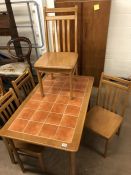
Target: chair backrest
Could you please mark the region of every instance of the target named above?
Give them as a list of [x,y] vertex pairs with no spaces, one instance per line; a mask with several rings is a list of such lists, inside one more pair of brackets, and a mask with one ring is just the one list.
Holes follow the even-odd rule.
[[33,77],[30,70],[28,68],[28,70],[18,77],[16,80],[12,81],[12,85],[20,101],[21,103],[33,89],[35,87],[35,83],[34,82]]
[[[8,41],[7,45],[8,51],[11,57],[14,61],[20,61],[22,62],[27,61],[30,66],[31,69],[30,55],[31,55],[32,46],[31,42],[28,38],[24,37],[17,37],[19,38],[15,38]],[[18,51],[19,49],[19,54],[14,52],[14,49]]]
[[8,92],[3,95],[0,99],[0,117],[2,120],[4,125],[8,120],[18,107],[20,104],[18,99],[13,89],[11,87]]
[[2,79],[0,77],[0,97],[4,95],[4,87],[3,86]]
[[122,116],[124,116],[125,110],[127,106],[128,102],[129,93],[131,88],[131,82],[124,80],[120,78],[110,76],[106,75],[103,74],[105,73],[102,73],[99,87],[98,92],[97,104],[103,107],[104,108],[116,113]]
[[[77,6],[73,7],[65,8],[44,8],[45,27],[45,34],[47,51],[60,52],[71,52],[69,51],[77,52]],[[51,39],[51,46],[49,43],[49,38]],[[74,46],[70,44],[74,41]]]

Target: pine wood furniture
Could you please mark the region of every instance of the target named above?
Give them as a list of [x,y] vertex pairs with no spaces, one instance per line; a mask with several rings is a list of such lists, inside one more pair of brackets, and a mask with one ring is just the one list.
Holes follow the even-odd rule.
[[115,77],[109,76],[102,73],[98,92],[97,104],[87,113],[87,119],[85,123],[85,126],[97,134],[104,138],[105,138],[106,142],[105,146],[104,155],[106,158],[108,144],[111,139],[117,131],[119,135],[121,125],[123,121],[124,115],[128,102],[129,93],[131,89],[131,82]]
[[46,78],[42,80],[45,96],[41,96],[40,88],[38,84],[35,88],[24,101],[0,131],[0,134],[2,137],[9,138],[36,144],[38,145],[45,146],[67,151],[70,155],[70,174],[75,175],[75,153],[78,151],[85,119],[89,100],[92,88],[93,82],[93,77],[86,77],[75,76],[73,82],[74,99],[70,99],[70,92],[69,87],[68,76],[64,75],[54,74],[53,80],[49,74]]
[[[8,51],[12,60],[14,61],[11,63],[0,66],[0,76],[3,77],[1,76],[11,77],[13,77],[11,76],[16,77],[23,74],[23,72],[27,70],[29,68],[30,68],[32,72],[32,67],[31,65],[30,58],[32,47],[32,45],[29,39],[25,37],[17,37],[17,38],[9,40],[7,44]],[[23,47],[27,46],[27,49],[24,48],[24,51],[21,52],[21,55],[20,53],[18,57],[14,52],[11,51],[15,48],[13,47],[17,47],[17,51],[18,50],[22,48],[18,45],[20,44],[18,43],[26,45]]]
[[[64,7],[70,7],[76,5],[78,6],[78,56],[79,54],[78,62],[78,66],[79,74],[82,75],[87,75],[94,76],[95,78],[94,85],[97,86],[99,85],[100,77],[104,69],[105,56],[107,39],[108,30],[109,18],[110,14],[111,0],[55,0],[55,7],[59,8]],[[71,40],[71,45],[75,43]]]
[[[44,95],[43,87],[41,81],[41,72],[48,73],[54,73],[56,72],[65,73],[69,74],[70,78],[70,96],[72,99],[73,95],[72,88],[73,90],[72,83],[73,76],[76,70],[77,73],[77,61],[78,57],[77,50],[77,6],[73,7],[67,8],[46,8],[44,9],[45,23],[45,34],[46,42],[47,52],[42,55],[36,62],[34,66],[37,72],[38,78],[40,84],[41,90],[41,94]],[[74,48],[71,44],[71,35],[74,35]],[[52,13],[55,13],[55,16],[51,16]],[[63,11],[65,15],[60,15]],[[51,26],[49,29],[49,24],[51,24]]]
[[22,103],[24,99],[28,96],[30,92],[34,89],[35,85],[32,74],[31,73],[30,69],[29,69],[26,71],[16,79],[17,80],[12,81],[12,85],[16,93],[16,94],[18,97],[21,103]]
[[[39,164],[43,172],[45,170],[43,164],[43,147],[36,145],[31,144],[20,141],[8,139],[7,138],[3,138],[4,141],[10,156],[12,163],[16,163],[15,158],[16,157],[19,164],[23,172],[25,171],[25,169],[19,155],[28,156],[35,158],[37,158],[39,162]],[[7,93],[0,98],[0,118],[2,119],[3,123],[3,125],[6,125],[7,121],[11,119],[12,119],[12,115],[19,106],[19,101],[14,92],[13,89],[10,89]],[[20,124],[21,127],[22,125],[22,123],[18,123]],[[26,113],[25,114],[26,116]]]

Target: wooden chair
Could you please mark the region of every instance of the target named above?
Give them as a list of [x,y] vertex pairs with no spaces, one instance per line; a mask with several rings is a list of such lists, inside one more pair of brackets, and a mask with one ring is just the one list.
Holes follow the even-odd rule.
[[35,85],[32,74],[31,73],[30,69],[28,69],[28,70],[18,77],[16,80],[12,81],[12,85],[21,103],[22,103],[22,102],[28,95],[33,89],[35,86]]
[[4,87],[3,86],[2,79],[0,77],[0,97],[4,95]]
[[[72,99],[72,91],[73,87],[72,82],[75,71],[77,72],[77,61],[78,57],[77,48],[77,6],[73,7],[67,8],[44,8],[45,26],[45,34],[46,42],[47,52],[42,55],[36,62],[34,66],[35,67],[37,72],[38,78],[40,84],[41,90],[42,95],[44,95],[43,86],[42,88],[41,72],[48,73],[53,73],[57,72],[62,73],[66,73],[70,75],[70,96]],[[74,46],[72,45],[71,44],[71,40],[74,40]],[[51,16],[53,12],[53,15],[55,12],[55,16]],[[51,74],[52,76],[53,78],[53,74]],[[51,26],[50,28],[48,27]]]
[[[42,154],[43,152],[43,147],[36,145],[31,144],[20,141],[13,140],[11,139],[3,138],[3,139],[5,143],[11,159],[12,163],[15,163],[15,156],[23,172],[25,171],[25,169],[23,165],[22,161],[20,157],[20,155],[34,157],[32,158],[37,158],[39,162],[40,166],[43,172],[45,170],[43,164]],[[17,108],[18,108],[20,104],[18,99],[15,94],[15,93],[12,88],[5,94],[5,95],[0,98],[0,117],[2,120],[3,121],[3,125],[8,121]]]
[[119,136],[120,129],[123,119],[126,107],[127,107],[128,102],[128,98],[131,85],[131,83],[128,81],[118,78],[105,75],[102,73],[99,87],[98,92],[97,104],[87,113],[87,118],[85,124],[86,127],[100,136],[106,139],[106,141],[104,155],[106,158],[108,144],[111,139],[114,135],[116,132]]
[[[32,72],[32,67],[31,65],[30,58],[32,47],[32,45],[29,39],[25,37],[19,37],[14,39],[9,40],[9,42],[7,44],[8,51],[10,56],[12,60],[11,60],[12,62],[11,63],[0,66],[0,76],[3,77],[17,77],[22,74],[23,74],[24,71],[28,68],[30,68]],[[17,47],[20,51],[18,52],[20,52],[18,56],[18,53],[17,55],[11,50],[15,50],[13,49]]]

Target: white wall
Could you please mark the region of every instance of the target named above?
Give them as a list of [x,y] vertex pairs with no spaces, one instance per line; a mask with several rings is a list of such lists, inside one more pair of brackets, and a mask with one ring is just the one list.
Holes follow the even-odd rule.
[[111,14],[110,19],[109,29],[108,36],[107,47],[106,54],[105,67],[104,71],[107,73],[119,76],[128,77],[130,74],[131,76],[131,0],[112,0]]

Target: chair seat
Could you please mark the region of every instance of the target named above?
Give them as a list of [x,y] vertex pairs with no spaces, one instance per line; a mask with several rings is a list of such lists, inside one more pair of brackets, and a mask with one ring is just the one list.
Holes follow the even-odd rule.
[[72,70],[76,64],[77,63],[78,55],[77,53],[71,52],[47,52],[43,54],[35,64],[34,67],[38,68],[42,68],[46,70],[51,69],[59,69]]
[[17,63],[12,63],[6,64],[2,66],[0,66],[0,75],[3,76],[3,75],[6,76],[17,76],[21,75],[25,72],[28,67],[29,69],[29,67],[28,63],[24,62],[15,62]]
[[123,119],[122,117],[114,113],[99,106],[96,106],[94,107],[89,111],[87,115],[87,119],[85,124],[87,128],[91,129],[91,130],[107,139],[110,139],[113,135],[118,129]]

